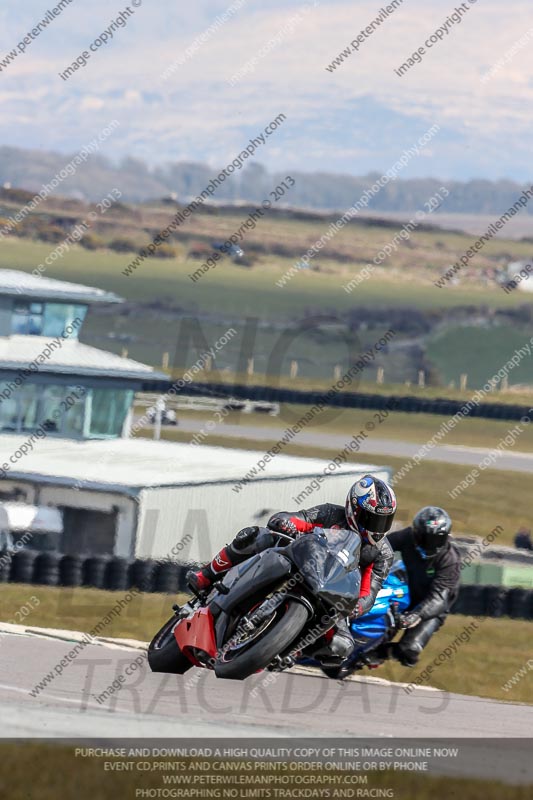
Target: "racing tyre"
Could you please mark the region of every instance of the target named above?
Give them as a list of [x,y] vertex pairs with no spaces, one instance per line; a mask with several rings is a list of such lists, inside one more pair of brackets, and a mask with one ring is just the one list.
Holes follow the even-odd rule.
[[295,639],[304,627],[308,618],[308,612],[301,602],[290,600],[274,610],[270,616],[256,629],[252,633],[246,632],[240,636],[234,636],[230,638],[230,643],[234,640],[232,644],[227,643],[217,657],[214,668],[216,676],[221,678],[242,680],[253,674],[258,670],[267,667],[277,655],[284,652]]
[[170,674],[183,674],[194,665],[181,652],[174,635],[174,630],[175,626],[178,621],[174,615],[161,629],[156,635],[151,642],[148,649],[148,662],[152,672],[158,672]]

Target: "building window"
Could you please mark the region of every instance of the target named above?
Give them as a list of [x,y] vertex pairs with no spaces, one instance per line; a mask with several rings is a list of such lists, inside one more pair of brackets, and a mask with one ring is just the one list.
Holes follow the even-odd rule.
[[88,433],[89,437],[99,438],[120,437],[122,432],[125,420],[134,398],[134,392],[130,390],[102,389],[94,389],[90,391],[91,397],[91,406],[90,427]]
[[16,302],[14,306],[12,318],[12,333],[26,335],[42,335],[44,303],[33,303],[21,301],[23,302]]
[[63,436],[69,438],[79,438],[83,436],[85,410],[85,395],[79,396],[79,387],[69,386],[28,384],[23,386],[17,386],[12,382],[0,383],[0,432],[30,433],[39,429],[44,430],[47,434]]
[[61,336],[65,333],[68,327],[73,325],[73,329],[68,338],[78,338],[80,329],[83,323],[87,310],[87,306],[72,304],[50,303],[46,303],[44,311],[43,330],[43,335],[52,337]]
[[8,381],[0,383],[0,432],[9,433],[29,433],[40,430],[39,436],[50,435],[74,439],[89,438],[117,438],[121,436],[126,418],[134,399],[134,391],[125,389],[82,389],[78,386],[30,384],[18,386],[13,382]]
[[71,438],[81,438],[83,434],[85,399],[85,394],[80,391],[80,387],[70,386],[52,386],[44,387],[39,394],[37,426],[41,425],[45,432]]
[[[76,304],[16,301],[13,308],[11,334],[47,336],[54,337],[63,335],[68,327],[74,325],[73,329],[68,338],[78,338],[79,332],[84,320],[87,310],[87,306]],[[76,324],[75,320],[80,320]]]

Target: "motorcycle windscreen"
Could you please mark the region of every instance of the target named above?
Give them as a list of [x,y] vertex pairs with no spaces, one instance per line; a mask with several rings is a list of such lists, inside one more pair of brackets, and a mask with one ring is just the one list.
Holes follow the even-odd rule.
[[320,533],[310,532],[300,537],[283,551],[292,560],[303,580],[315,596],[320,598],[330,605],[339,605],[348,612],[352,609],[359,594],[360,584],[360,574],[358,566],[361,540],[358,534],[352,531],[326,529]]

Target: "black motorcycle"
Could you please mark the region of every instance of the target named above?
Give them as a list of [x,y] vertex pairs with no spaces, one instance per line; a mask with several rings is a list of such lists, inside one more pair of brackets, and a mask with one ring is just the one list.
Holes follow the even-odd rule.
[[217,677],[242,680],[261,669],[280,671],[291,667],[299,656],[352,610],[360,589],[359,554],[361,543],[360,535],[350,530],[316,529],[295,539],[278,533],[278,545],[250,558],[232,569],[204,596],[194,598],[182,607],[175,607],[175,614],[155,636],[149,647],[148,660],[152,671],[184,674],[192,665],[214,670]]

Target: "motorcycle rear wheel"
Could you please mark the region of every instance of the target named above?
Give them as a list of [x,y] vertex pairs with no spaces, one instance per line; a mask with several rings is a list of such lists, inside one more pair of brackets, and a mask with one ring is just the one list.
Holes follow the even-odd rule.
[[285,651],[303,629],[308,619],[308,611],[302,603],[290,599],[286,604],[277,609],[275,617],[271,620],[265,633],[258,638],[252,640],[252,644],[248,646],[240,642],[235,648],[223,649],[217,657],[214,668],[215,674],[220,678],[242,680],[269,665],[277,655]]
[[148,649],[148,661],[152,672],[160,672],[170,674],[183,674],[193,666],[190,660],[182,653],[174,636],[174,630],[177,621],[174,615],[160,630],[155,636],[151,642]]

